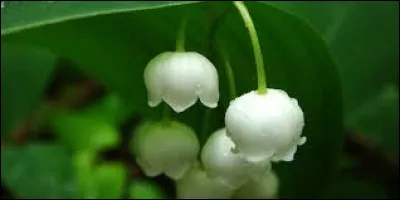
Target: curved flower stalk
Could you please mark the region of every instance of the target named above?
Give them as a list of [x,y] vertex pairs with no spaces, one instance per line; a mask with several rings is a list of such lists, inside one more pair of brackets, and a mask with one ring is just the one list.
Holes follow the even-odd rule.
[[174,121],[162,121],[160,122],[148,122],[141,125],[136,132],[132,141],[133,149],[132,149],[134,153],[138,164],[147,176],[153,177],[164,173],[173,180],[179,180],[193,164],[196,160],[200,149],[199,142],[194,131],[189,127],[181,123]]
[[262,160],[283,161],[292,161],[297,149],[297,145],[301,145],[305,143],[307,137],[301,137],[302,132],[304,125],[304,118],[302,110],[298,104],[297,100],[289,97],[287,93],[282,90],[269,88],[266,94],[260,95],[255,90],[245,94],[233,100],[230,104],[226,112],[225,119],[225,123],[228,135],[236,145],[234,151],[248,160],[257,162]]
[[251,179],[238,189],[233,196],[234,199],[275,199],[278,197],[279,185],[279,180],[277,175],[275,172],[271,171],[271,172],[267,173],[262,176],[260,180],[257,180]]
[[195,164],[185,175],[182,179],[176,181],[176,191],[178,199],[228,199],[233,195],[234,191],[233,189],[218,180],[208,176],[206,172],[201,168],[199,163]]
[[254,177],[258,177],[262,175],[267,171],[270,170],[270,162],[249,162],[247,161],[237,154],[233,153],[232,149],[236,146],[226,134],[226,128],[222,128],[214,132],[209,138],[205,144],[202,150],[201,155],[201,160],[209,176],[218,179],[225,184],[229,185],[232,188],[236,189],[245,183],[249,178]]

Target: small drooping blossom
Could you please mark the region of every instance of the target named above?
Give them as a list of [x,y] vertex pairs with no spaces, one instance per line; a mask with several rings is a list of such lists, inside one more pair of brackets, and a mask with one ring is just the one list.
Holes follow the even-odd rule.
[[189,127],[181,123],[174,121],[163,121],[159,122],[148,122],[141,125],[136,132],[133,139],[133,150],[138,164],[147,176],[153,177],[164,173],[169,177],[174,180],[180,179],[195,162],[200,150],[199,142],[194,131]]
[[233,194],[234,190],[230,187],[216,179],[208,176],[205,170],[200,167],[198,163],[192,167],[185,175],[182,179],[176,181],[176,190],[178,199],[229,199]]
[[144,72],[144,79],[148,94],[148,105],[151,107],[155,107],[159,105],[163,99],[175,112],[182,112],[195,104],[199,98],[206,107],[213,108],[217,107],[219,99],[219,83],[217,70],[213,64],[204,56],[196,52],[165,52],[158,55],[149,62]]
[[290,97],[284,90],[270,88],[266,94],[258,94],[257,91],[252,91],[232,100],[226,112],[225,119],[225,123],[227,130],[227,134],[235,144],[234,151],[248,160],[253,161],[269,160],[274,161],[292,161],[296,152],[298,145],[302,145],[306,142],[306,138],[301,136],[304,125],[304,117],[303,112],[296,99]]
[[207,173],[212,177],[214,177],[233,188],[236,189],[245,183],[249,178],[254,177],[258,177],[262,175],[267,171],[270,170],[270,162],[250,162],[244,159],[240,156],[232,152],[232,149],[236,146],[226,134],[226,128],[222,128],[214,132],[208,139],[203,148],[201,152],[201,160]]
[[242,186],[237,190],[235,192],[233,196],[234,199],[275,199],[278,197],[279,187],[279,179],[277,175],[274,171],[270,171],[266,173],[258,180],[252,179],[251,179]]

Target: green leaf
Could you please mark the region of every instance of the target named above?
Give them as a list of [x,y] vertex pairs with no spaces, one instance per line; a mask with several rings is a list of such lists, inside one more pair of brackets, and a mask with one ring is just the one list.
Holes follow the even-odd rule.
[[120,142],[119,133],[115,123],[110,122],[110,121],[96,115],[92,114],[70,112],[61,112],[54,116],[51,122],[51,126],[58,137],[63,143],[71,148],[76,151],[90,150],[93,151],[103,150],[109,148],[117,146]]
[[347,199],[382,199],[391,198],[387,194],[384,187],[383,188],[384,183],[381,183],[377,180],[371,180],[359,179],[350,177],[346,177],[343,173],[341,176],[337,177],[335,182],[334,187],[335,192],[332,194],[331,198]]
[[3,44],[2,41],[1,52],[1,125],[1,131],[3,139],[8,137],[10,133],[14,130],[19,123],[23,122],[30,112],[39,106],[40,101],[43,99],[44,90],[55,65],[56,60],[56,56],[47,50],[41,49],[35,47],[21,46],[15,46],[8,44]]
[[346,2],[338,1],[327,2],[317,1],[310,1],[301,3],[286,1],[278,1],[276,2],[266,2],[268,4],[286,11],[300,17],[312,25],[320,34],[325,40],[331,49],[338,66],[341,79],[343,86],[343,92],[345,111],[346,117],[350,115],[358,110],[359,102],[371,98],[376,94],[388,83],[398,84],[399,42],[399,2],[369,1]]
[[76,189],[75,180],[73,174],[74,173],[72,163],[71,156],[62,146],[55,144],[50,144],[36,143],[21,147],[9,146],[2,147],[1,154],[1,176],[2,182],[17,198],[54,199],[68,199],[76,197]]
[[75,171],[75,175],[77,183],[78,189],[78,197],[83,198],[88,198],[95,196],[96,192],[96,191],[93,185],[93,179],[92,177],[93,167],[95,163],[96,159],[96,151],[92,151],[88,150],[90,151],[79,151],[74,154],[73,159],[73,164]]
[[74,2],[52,1],[29,2],[29,1],[7,1],[2,2],[1,23],[1,35],[9,34],[23,30],[38,27],[49,24],[59,23],[64,21],[101,15],[134,11],[152,9],[184,4],[195,3],[187,1],[178,1],[180,2],[172,1],[137,1],[131,2],[123,1],[101,2]]
[[161,199],[165,198],[164,194],[163,193],[159,187],[155,184],[154,183],[147,180],[136,180],[132,182],[129,192],[129,198],[134,199]]
[[125,183],[127,178],[127,174],[126,170],[124,166],[118,163],[105,163],[107,164],[102,164],[94,168],[94,174],[93,181],[96,188],[96,194],[95,198],[106,199],[117,199],[122,198],[123,190],[125,187]]
[[[229,7],[232,11],[222,23],[217,35],[228,50],[236,80],[238,95],[256,89],[257,85],[253,55],[249,37],[242,20],[231,4],[213,2],[173,6],[142,11],[98,16],[48,25],[4,36],[2,39],[17,43],[36,44],[50,48],[61,55],[76,61],[82,70],[133,105],[132,112],[137,112],[144,117],[159,118],[161,111],[161,106],[155,109],[150,109],[147,104],[147,94],[143,79],[143,70],[149,60],[161,52],[174,50],[177,31],[184,12],[190,13],[186,34],[186,50],[195,51],[211,56],[208,43],[212,19]],[[269,87],[282,88],[298,100],[305,113],[306,123],[304,135],[308,137],[308,142],[298,150],[295,161],[274,166],[281,180],[281,197],[321,197],[328,187],[337,165],[343,136],[342,121],[341,93],[337,71],[322,39],[308,26],[302,20],[263,3],[248,2],[249,9],[253,18],[258,32],[265,63]],[[224,70],[215,55],[212,60],[217,66],[220,79],[220,89],[221,97],[218,109],[213,109],[208,133],[224,126],[224,114],[230,100]],[[202,129],[202,117],[205,107],[198,103],[194,107],[174,117],[191,126],[199,133]]]
[[384,88],[373,98],[360,102],[360,106],[348,118],[347,125],[348,127],[361,133],[369,139],[370,139],[373,144],[376,145],[386,153],[398,161],[399,151],[399,128],[398,124],[399,120],[399,92],[395,85],[389,85]]
[[125,188],[125,184],[127,177],[127,172],[125,168],[122,164],[118,163],[102,163],[96,166],[96,152],[90,150],[88,151],[80,151],[75,154],[74,160],[74,164],[76,171],[76,177],[78,182],[79,188],[79,192],[80,198],[89,198],[112,199],[117,199],[122,198],[123,193]]
[[83,113],[91,115],[95,115],[97,117],[103,118],[107,121],[114,124],[118,124],[121,123],[128,118],[132,111],[133,105],[130,103],[125,101],[125,99],[121,98],[120,95],[110,93],[95,102],[91,105],[86,108],[82,111]]

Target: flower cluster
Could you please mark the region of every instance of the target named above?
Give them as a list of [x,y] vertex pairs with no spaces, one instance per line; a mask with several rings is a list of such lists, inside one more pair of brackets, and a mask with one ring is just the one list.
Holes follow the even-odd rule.
[[[303,111],[296,99],[291,97],[283,89],[267,88],[264,84],[259,84],[262,90],[245,93],[231,101],[225,113],[225,126],[213,132],[201,148],[195,131],[186,125],[168,118],[158,122],[148,122],[141,125],[136,131],[133,141],[133,149],[138,164],[147,176],[157,176],[163,174],[176,181],[177,198],[276,198],[279,183],[278,176],[272,171],[271,162],[289,161],[293,160],[298,147],[306,142],[306,138],[301,135],[305,124]],[[144,80],[148,95],[148,105],[155,108],[163,101],[177,113],[185,112],[199,100],[205,106],[209,108],[217,108],[219,99],[219,80],[217,70],[211,61],[199,53],[179,51],[175,52],[165,52],[158,55],[149,62],[144,71]],[[239,4],[240,11],[244,9]]]
[[[156,176],[164,173],[169,177],[177,182],[177,195],[181,198],[224,198],[254,194],[269,198],[276,196],[277,180],[276,175],[265,175],[271,174],[271,162],[286,161],[292,161],[298,146],[305,143],[305,137],[301,136],[304,124],[304,115],[296,99],[290,97],[284,90],[269,88],[267,93],[261,95],[255,91],[251,91],[232,100],[226,112],[225,119],[225,127],[212,133],[201,150],[195,131],[186,125],[176,121],[149,122],[142,124],[136,132],[133,145],[137,162],[148,176]],[[149,62],[144,74],[146,84],[148,92],[149,106],[155,107],[164,101],[176,112],[182,112],[194,105],[198,98],[206,106],[214,109],[217,105],[219,97],[218,78],[217,71],[212,63],[199,53],[192,52],[182,53],[165,52],[159,55]],[[260,192],[248,192],[251,188]],[[256,189],[265,186],[268,190]],[[200,161],[196,160],[200,153]]]

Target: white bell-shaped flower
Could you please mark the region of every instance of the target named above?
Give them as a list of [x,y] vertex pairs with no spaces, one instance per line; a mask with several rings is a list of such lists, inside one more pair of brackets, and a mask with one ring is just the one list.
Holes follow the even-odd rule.
[[250,162],[244,159],[240,156],[232,152],[232,149],[236,146],[226,134],[226,129],[222,128],[213,133],[209,138],[202,149],[201,156],[201,160],[207,173],[210,177],[214,177],[220,180],[231,187],[236,189],[242,185],[251,177],[258,177],[263,175],[266,171],[270,170],[270,162]]
[[141,125],[136,132],[133,139],[132,144],[134,154],[135,154],[137,163],[147,176],[153,177],[164,173],[169,177],[174,180],[181,178],[192,165],[196,162],[200,149],[199,142],[194,131],[189,127],[181,123],[173,121],[162,121],[160,122],[148,122]]
[[267,94],[258,94],[257,91],[252,91],[232,100],[226,112],[225,119],[225,123],[227,130],[227,134],[235,144],[234,151],[245,158],[250,161],[272,160],[273,161],[292,161],[298,145],[305,144],[306,138],[301,136],[304,125],[304,116],[302,110],[298,104],[297,100],[289,97],[287,93],[279,89],[268,89]]
[[260,180],[251,179],[242,186],[237,190],[235,192],[233,196],[234,199],[275,199],[278,197],[279,187],[279,180],[277,175],[274,171],[270,171],[263,175]]
[[200,166],[200,164],[196,164],[186,173],[182,179],[176,181],[176,191],[178,199],[226,199],[231,198],[235,190],[223,183],[218,180],[208,176],[206,172]]
[[215,67],[207,58],[200,54],[195,52],[165,52],[158,55],[149,62],[144,72],[144,79],[148,94],[148,105],[151,107],[156,107],[163,99],[176,112],[182,112],[196,103],[198,98],[206,106],[212,108],[217,107],[219,99],[219,83],[217,71]]

